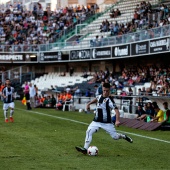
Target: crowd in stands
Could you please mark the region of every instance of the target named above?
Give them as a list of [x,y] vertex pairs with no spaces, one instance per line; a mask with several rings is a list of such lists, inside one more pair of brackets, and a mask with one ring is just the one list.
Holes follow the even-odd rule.
[[[62,35],[63,31],[67,32],[71,28],[75,26],[78,23],[83,21],[96,12],[96,6],[81,6],[71,7],[59,8],[54,11],[52,11],[48,8],[45,10],[42,9],[42,5],[39,3],[36,4],[31,11],[25,9],[24,5],[20,2],[12,4],[8,3],[6,10],[3,6],[0,10],[0,50],[4,49],[9,52],[11,49],[11,45],[15,45],[15,51],[38,51],[38,44],[46,44],[55,42],[57,38]],[[7,44],[9,46],[3,46]]]
[[113,8],[110,12],[111,12],[110,15],[111,18],[116,18],[116,17],[121,15],[121,13],[119,9],[117,7],[116,12]]
[[[107,20],[103,21],[100,27],[100,32],[108,32],[112,33],[109,35],[114,36],[118,36],[117,38],[117,42],[121,41],[121,35],[137,32],[135,31],[140,30],[148,30],[148,33],[147,33],[150,38],[154,38],[154,33],[157,33],[150,30],[149,31],[148,29],[160,27],[170,24],[170,11],[169,7],[163,4],[160,4],[158,8],[152,8],[152,6],[148,0],[148,2],[144,1],[140,2],[142,3],[136,5],[133,16],[133,18],[131,22],[123,23],[118,23],[116,20],[114,24],[112,21],[110,22],[106,19]],[[92,46],[101,46],[106,44],[104,43],[108,40],[104,38],[97,35],[95,39],[90,40],[91,47]],[[118,8],[115,12],[114,9],[111,9],[111,13],[110,16],[116,18],[122,14]],[[145,37],[144,33],[143,35],[136,37],[135,38],[136,41],[141,39]],[[169,31],[164,31],[163,35],[169,35],[170,33]],[[130,39],[133,37],[127,37],[127,41],[128,43],[128,38]],[[157,34],[160,34],[160,30],[158,30]]]
[[[119,79],[115,79],[115,76],[111,77],[112,74],[109,71],[109,69],[106,69],[105,72],[101,72],[103,76],[104,77],[100,79],[96,79],[96,82],[93,84],[100,83],[99,85],[95,85],[94,88],[96,91],[95,95],[99,95],[102,94],[102,86],[104,82],[110,83],[112,86],[110,91],[111,95],[119,95],[118,99],[123,98],[121,99],[131,100],[132,102],[132,98],[127,98],[128,96],[132,96],[133,94],[132,85],[128,86],[128,90],[124,90],[125,85],[121,84],[121,82],[119,82],[123,77],[134,76],[131,74],[138,75],[140,73],[145,77],[147,81],[151,80],[151,85],[148,89],[155,90],[157,89],[157,85],[160,85],[160,82],[166,82],[169,89],[170,73],[170,69],[165,67],[161,66],[161,70],[160,68],[155,66],[145,67],[141,67],[137,66],[139,67],[134,67],[130,69],[125,69],[125,67],[122,71],[122,75],[117,78]],[[32,86],[31,82],[28,88],[28,83],[25,83],[25,86],[30,93],[30,102],[32,101],[31,97],[34,97],[33,104],[32,102],[34,108],[40,107],[41,108],[54,108],[58,110],[62,110],[63,106],[67,103],[68,104],[73,102],[73,96],[81,96],[79,87],[71,88],[70,86],[66,87],[63,91],[59,92],[56,93],[56,96],[47,94],[39,95],[38,96],[37,90],[38,92],[36,85]],[[151,103],[151,102],[144,103],[140,101],[138,101],[138,107],[136,111],[137,117],[136,119],[140,121],[150,122],[155,121],[159,123],[168,124],[170,124],[170,111],[168,108],[168,103],[166,102],[163,103],[164,110],[160,109],[156,102]],[[143,87],[142,90],[139,95],[143,95],[143,98],[147,98],[147,96],[151,94],[147,91],[147,88],[145,92],[145,87]],[[88,88],[85,94],[86,97],[92,97],[91,89],[89,88]],[[157,82],[159,84],[152,84],[153,80],[156,76],[159,76],[160,78]],[[161,79],[162,74],[163,75],[165,75],[169,78],[163,80]],[[51,86],[51,90],[57,90],[58,86]],[[117,93],[120,88],[121,90],[120,94]],[[164,96],[168,94],[160,94]],[[161,84],[162,87],[165,84]],[[130,103],[129,108],[130,106],[133,103]]]
[[[151,83],[150,87],[145,88],[144,86],[141,90],[141,88],[139,88],[138,93],[138,95],[145,95],[166,96],[170,96],[170,67],[168,66],[158,66],[154,65],[150,66],[143,66],[139,65],[137,66],[133,66],[133,68],[123,68],[121,72],[121,75],[115,75],[114,73],[110,72],[108,68],[105,69],[105,71],[101,70],[99,72],[95,72],[93,76],[93,79],[88,82],[91,83],[95,83],[108,82],[112,85],[112,89],[111,93],[115,95],[117,94],[121,94],[123,96],[131,95],[132,94],[132,90],[130,87],[132,87],[136,85],[144,85],[144,83],[149,82]],[[126,91],[124,91],[125,87],[129,87]]]
[[143,108],[142,105],[139,105],[136,111],[137,117],[136,119],[140,121],[150,122],[154,121],[159,123],[163,123],[164,125],[166,124],[170,124],[170,111],[168,107],[168,103],[166,102],[163,103],[163,108],[165,109],[161,110],[159,107],[156,102],[149,102],[145,104]]

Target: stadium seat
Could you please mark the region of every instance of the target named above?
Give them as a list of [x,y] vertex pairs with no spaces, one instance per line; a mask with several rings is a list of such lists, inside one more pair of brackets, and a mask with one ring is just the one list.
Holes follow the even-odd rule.
[[131,112],[130,111],[130,100],[122,100],[122,104],[121,109],[122,110],[127,113]]
[[69,100],[71,101],[65,101],[65,103],[63,105],[63,111],[66,111],[66,107],[68,107],[68,111],[72,111],[73,104],[73,100]]

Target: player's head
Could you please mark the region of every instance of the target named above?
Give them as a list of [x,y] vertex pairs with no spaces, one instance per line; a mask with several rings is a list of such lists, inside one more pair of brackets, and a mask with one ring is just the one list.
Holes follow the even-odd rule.
[[5,82],[7,86],[11,84],[10,79],[7,78]]
[[110,93],[110,84],[108,83],[104,83],[103,86],[103,97],[108,97]]

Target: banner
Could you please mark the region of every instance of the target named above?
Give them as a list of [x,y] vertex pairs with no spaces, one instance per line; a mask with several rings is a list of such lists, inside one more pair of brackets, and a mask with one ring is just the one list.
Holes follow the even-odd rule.
[[131,46],[131,55],[134,55],[147,54],[149,53],[149,42],[147,41],[143,41],[145,42],[132,43]]
[[111,47],[106,47],[102,48],[98,48],[92,49],[92,58],[95,59],[110,58],[111,58]]
[[56,61],[69,60],[69,56],[67,55],[65,55],[60,51],[56,52],[46,52],[40,53],[40,61]]
[[27,62],[32,61],[36,61],[37,63],[37,53],[17,53],[13,54],[9,53],[0,53],[0,61],[12,62],[16,62],[29,61]]
[[112,47],[112,57],[121,57],[130,56],[130,46],[128,43],[127,45],[123,45],[117,46]]
[[70,51],[70,60],[79,60],[90,59],[91,57],[91,50],[89,49],[84,49],[82,50],[76,50]]
[[103,48],[94,48],[90,49],[76,50],[70,51],[70,60],[81,60],[90,59],[94,59],[111,58],[111,47],[105,47]]
[[163,39],[150,40],[150,53],[156,53],[160,52],[169,51],[169,38],[161,38]]

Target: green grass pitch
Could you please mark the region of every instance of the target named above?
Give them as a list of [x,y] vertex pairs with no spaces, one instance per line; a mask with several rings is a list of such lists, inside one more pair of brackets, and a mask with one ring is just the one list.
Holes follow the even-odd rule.
[[[0,104],[1,109],[0,120],[0,170],[112,170],[110,169],[119,170],[148,170],[152,169],[156,170],[161,169],[170,169],[170,131],[155,131],[151,132],[133,129],[120,126],[117,130],[128,134],[135,142],[131,144],[124,140],[114,141],[105,131],[101,130],[93,135],[93,140],[91,144],[97,146],[99,150],[98,156],[90,156],[81,154],[75,150],[75,146],[79,145],[83,146],[84,142],[85,134],[88,124],[93,120],[93,114],[88,114],[76,112],[67,112],[57,111],[53,109],[43,109],[37,108],[30,111],[27,111],[25,106],[19,101],[16,101],[16,107],[14,115],[14,123],[5,123],[4,120],[2,106],[2,101]],[[146,136],[151,138],[146,138]],[[164,141],[159,141],[160,139]]]

